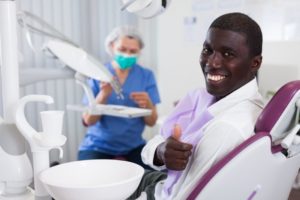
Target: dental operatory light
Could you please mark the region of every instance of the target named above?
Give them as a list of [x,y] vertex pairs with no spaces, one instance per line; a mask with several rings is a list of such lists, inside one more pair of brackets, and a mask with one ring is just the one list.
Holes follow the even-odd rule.
[[[23,11],[18,14],[18,21],[21,26],[26,30],[26,37],[29,45],[34,52],[42,51],[48,55],[52,55],[52,57],[57,58],[61,61],[67,66],[76,72],[88,77],[99,80],[111,83],[112,86],[118,97],[123,99],[122,88],[118,80],[114,78],[112,74],[104,67],[102,63],[95,58],[89,54],[70,39],[61,33],[46,22],[37,16],[31,13]],[[36,48],[32,41],[31,32],[39,35],[45,36],[50,39],[46,42],[45,42],[41,48]]]
[[155,17],[163,13],[170,4],[171,0],[122,0],[124,4],[121,9],[121,10],[125,10],[125,9],[129,12],[135,14],[140,17],[147,19]]

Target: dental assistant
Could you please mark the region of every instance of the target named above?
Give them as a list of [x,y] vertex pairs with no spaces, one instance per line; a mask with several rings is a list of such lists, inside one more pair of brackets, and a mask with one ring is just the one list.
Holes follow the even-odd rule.
[[[120,156],[124,157],[129,161],[139,164],[146,168],[150,168],[143,164],[141,158],[141,151],[145,144],[145,141],[142,136],[145,125],[154,126],[158,117],[157,114],[156,105],[161,102],[155,78],[152,71],[144,67],[137,63],[138,58],[144,45],[142,38],[134,27],[128,26],[122,26],[114,29],[107,37],[105,43],[106,50],[113,60],[105,65],[110,72],[118,79],[122,86],[124,99],[119,99],[109,83],[100,82],[91,78],[88,82],[94,94],[98,104],[110,104],[151,109],[153,113],[149,116],[136,118],[126,118],[103,115],[92,115],[85,113],[83,115],[83,122],[88,127],[87,132],[80,146],[78,157],[79,160],[94,159],[111,159]],[[87,104],[87,99],[85,96],[83,102]]]

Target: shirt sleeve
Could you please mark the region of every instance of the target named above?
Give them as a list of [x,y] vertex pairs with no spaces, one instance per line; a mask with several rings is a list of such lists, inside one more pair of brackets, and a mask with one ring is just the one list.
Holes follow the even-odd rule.
[[[100,91],[99,85],[99,81],[93,79],[89,79],[88,78],[87,83],[90,87],[91,88],[95,98],[97,95]],[[88,101],[87,95],[84,93],[82,100],[82,102],[84,105],[88,105],[89,102]]]
[[149,141],[147,143],[143,149],[141,155],[143,162],[148,165],[157,170],[161,170],[166,169],[165,165],[161,166],[158,166],[154,165],[153,160],[154,162],[154,157],[157,146],[162,143],[166,140],[159,134],[154,137]]
[[149,95],[153,104],[155,105],[161,102],[160,97],[157,86],[155,78],[153,73],[150,70],[150,74],[149,72],[147,79],[146,91]]
[[221,121],[217,121],[212,124],[204,131],[204,135],[197,145],[190,161],[191,165],[189,170],[186,175],[186,178],[183,183],[179,184],[186,189],[183,195],[184,196],[189,194],[191,189],[189,188],[194,188],[196,184],[199,180],[214,164],[221,159],[238,145],[243,142],[242,131],[237,128],[229,123]]

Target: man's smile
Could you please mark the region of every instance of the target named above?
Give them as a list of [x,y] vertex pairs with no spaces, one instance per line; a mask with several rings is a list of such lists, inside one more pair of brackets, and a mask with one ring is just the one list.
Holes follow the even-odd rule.
[[206,81],[211,84],[217,84],[223,82],[224,80],[227,76],[218,74],[213,74],[207,73],[206,77]]

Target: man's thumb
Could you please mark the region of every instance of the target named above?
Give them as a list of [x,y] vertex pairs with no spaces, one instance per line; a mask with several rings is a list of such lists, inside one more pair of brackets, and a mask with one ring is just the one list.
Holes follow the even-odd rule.
[[181,127],[177,124],[175,124],[174,127],[172,137],[177,140],[180,140],[181,134]]

